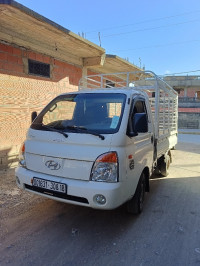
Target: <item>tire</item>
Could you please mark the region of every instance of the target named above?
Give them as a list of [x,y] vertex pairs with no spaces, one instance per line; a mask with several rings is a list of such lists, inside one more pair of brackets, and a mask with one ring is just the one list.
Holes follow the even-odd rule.
[[165,177],[169,174],[168,171],[170,163],[170,156],[167,154],[164,156],[163,157],[160,164],[160,172],[161,176]]
[[157,166],[154,171],[154,175],[158,175],[156,176],[160,175],[160,169],[157,167],[159,166]]
[[139,214],[143,211],[144,197],[145,199],[146,183],[145,175],[143,172],[142,174],[139,181],[134,195],[131,200],[128,201],[126,205],[127,212],[133,214]]

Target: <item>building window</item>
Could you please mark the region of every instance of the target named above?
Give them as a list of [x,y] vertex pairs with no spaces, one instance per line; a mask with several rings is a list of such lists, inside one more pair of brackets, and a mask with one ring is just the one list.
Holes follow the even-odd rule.
[[40,62],[33,60],[28,59],[28,70],[29,74],[34,75],[40,76],[42,77],[46,77],[50,78],[50,64],[48,64]]

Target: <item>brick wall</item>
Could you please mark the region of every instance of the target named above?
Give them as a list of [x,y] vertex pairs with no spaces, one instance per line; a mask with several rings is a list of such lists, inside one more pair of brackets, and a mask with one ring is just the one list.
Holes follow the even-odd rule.
[[[19,147],[25,138],[26,133],[31,121],[31,111],[39,111],[53,98],[60,93],[77,90],[78,82],[82,75],[82,69],[72,65],[57,60],[48,56],[30,51],[26,49],[16,47],[2,43],[0,43],[0,170],[8,166],[11,167],[16,165]],[[51,72],[50,78],[39,77],[28,74],[28,59],[34,60],[49,64]]]
[[196,94],[197,89],[193,88],[188,88],[187,91],[187,97],[195,97],[195,92]]
[[181,90],[178,96],[180,97],[191,97],[195,97],[195,93],[199,90],[195,88],[187,88],[187,95],[185,96],[185,94],[184,90]]

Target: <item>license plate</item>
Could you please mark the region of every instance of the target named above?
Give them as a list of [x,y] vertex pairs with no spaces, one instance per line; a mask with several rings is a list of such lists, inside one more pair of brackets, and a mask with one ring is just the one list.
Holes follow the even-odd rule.
[[66,184],[56,182],[48,180],[46,180],[38,178],[33,178],[33,182],[32,184],[33,186],[54,191],[62,193],[66,193]]

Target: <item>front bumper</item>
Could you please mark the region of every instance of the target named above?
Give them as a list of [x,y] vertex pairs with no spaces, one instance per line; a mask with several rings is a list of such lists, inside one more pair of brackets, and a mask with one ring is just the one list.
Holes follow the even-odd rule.
[[[97,209],[114,209],[121,205],[124,201],[123,196],[123,183],[121,182],[113,183],[109,183],[89,181],[76,180],[72,179],[54,176],[28,170],[22,167],[18,167],[15,172],[18,187],[20,188],[34,193],[40,195],[56,200],[63,202],[68,203],[85,206]],[[33,187],[31,180],[35,177],[43,179],[60,183],[63,183],[67,185],[67,194],[60,193],[56,193],[52,192],[48,193],[42,189]],[[96,202],[95,197],[97,195],[103,195],[106,199],[106,204],[100,204]]]

